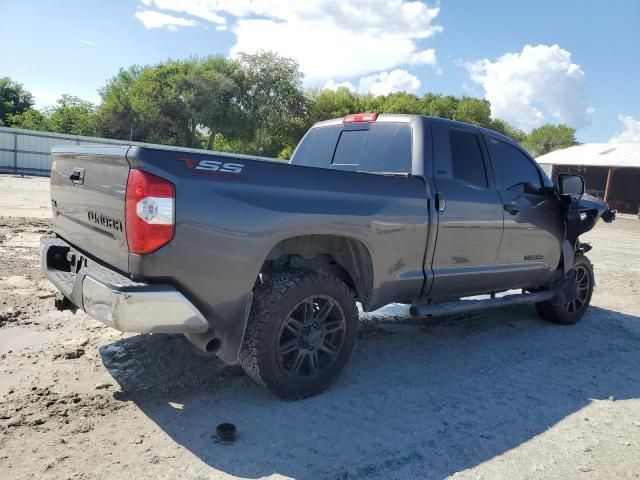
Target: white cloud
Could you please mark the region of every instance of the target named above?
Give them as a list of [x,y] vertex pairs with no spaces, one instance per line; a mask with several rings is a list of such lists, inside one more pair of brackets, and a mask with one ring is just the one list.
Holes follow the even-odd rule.
[[[36,89],[30,89],[35,101],[35,108],[39,109],[43,109],[57,105],[57,100],[61,98],[64,93],[70,93],[68,92],[34,88]],[[91,102],[97,105],[101,103],[101,97],[95,95],[77,95],[83,99]]]
[[168,10],[174,12],[185,14],[203,19],[219,25],[224,25],[226,21],[224,17],[217,13],[220,9],[216,8],[216,4],[225,2],[201,0],[141,0],[142,4],[148,7],[154,6],[161,10]]
[[438,64],[435,49],[431,48],[421,51],[417,52],[411,55],[410,63],[414,65],[423,65],[423,64],[432,66],[439,75],[442,71]]
[[251,53],[261,50],[272,50],[298,61],[309,83],[340,77],[358,76],[411,64],[428,64],[438,69],[434,49],[421,49],[420,42],[441,31],[443,27],[433,24],[440,7],[431,8],[419,1],[409,0],[270,0],[143,0],[147,7],[152,5],[161,10],[181,13],[222,26],[229,22],[229,29],[237,38],[231,50],[232,55],[242,52]]
[[347,81],[341,82],[339,83],[333,80],[328,80],[324,85],[322,89],[325,90],[331,90],[335,91],[339,89],[340,88],[345,88],[355,93],[356,89],[356,88],[351,82]]
[[640,121],[635,119],[629,115],[625,116],[619,114],[618,119],[623,127],[623,131],[615,133],[613,137],[608,141],[612,143],[633,142],[640,142]]
[[90,40],[82,39],[78,39],[78,42],[84,45],[91,46],[95,46],[96,44],[96,42]]
[[159,12],[147,10],[135,12],[135,17],[142,22],[147,29],[160,28],[166,28],[172,31],[176,31],[178,27],[185,26],[193,26],[197,24],[197,22],[189,19],[166,14]]
[[576,128],[585,127],[589,122],[589,110],[586,102],[585,85],[585,75],[580,66],[572,62],[571,53],[555,45],[526,45],[520,53],[506,53],[493,62],[487,59],[465,64],[472,80],[484,88],[485,97],[491,102],[493,116],[507,121],[524,130],[530,130],[548,122],[566,123]]
[[33,95],[35,103],[36,108],[40,109],[55,105],[58,99],[63,93],[55,91],[38,89],[32,89],[31,91]]
[[371,93],[375,95],[387,95],[394,92],[404,91],[410,93],[416,93],[422,84],[419,79],[405,70],[397,69],[390,72],[380,72],[382,73],[362,77],[359,82],[358,90],[362,93]]

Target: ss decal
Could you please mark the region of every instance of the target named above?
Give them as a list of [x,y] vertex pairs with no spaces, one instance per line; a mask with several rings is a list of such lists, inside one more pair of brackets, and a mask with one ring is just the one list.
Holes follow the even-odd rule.
[[211,160],[201,160],[195,168],[198,170],[211,171],[218,171],[224,173],[230,173],[237,174],[241,173],[244,167],[244,164],[234,163],[225,163],[217,161]]

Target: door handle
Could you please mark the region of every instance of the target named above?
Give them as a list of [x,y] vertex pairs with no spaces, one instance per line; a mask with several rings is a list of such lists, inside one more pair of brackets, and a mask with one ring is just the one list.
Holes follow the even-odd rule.
[[69,178],[73,184],[83,184],[84,180],[84,169],[80,168],[74,168],[73,172],[69,175]]
[[511,215],[515,215],[519,213],[520,209],[515,203],[511,202],[512,203],[507,203],[503,205],[504,210],[511,214]]
[[446,202],[444,197],[442,193],[440,192],[436,192],[435,196],[436,210],[439,212],[444,212],[446,207]]

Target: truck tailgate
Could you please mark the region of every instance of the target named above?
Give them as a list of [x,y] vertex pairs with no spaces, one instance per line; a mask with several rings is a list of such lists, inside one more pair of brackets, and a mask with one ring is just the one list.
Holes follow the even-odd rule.
[[125,219],[125,193],[130,166],[126,158],[128,146],[101,147],[73,146],[54,147],[52,151],[53,159],[50,182],[54,232],[71,244],[122,271],[128,271],[128,250]]

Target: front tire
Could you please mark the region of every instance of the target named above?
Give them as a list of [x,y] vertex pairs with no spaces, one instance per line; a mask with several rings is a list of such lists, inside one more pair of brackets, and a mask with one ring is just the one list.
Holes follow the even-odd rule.
[[575,298],[567,302],[559,302],[553,301],[539,302],[535,304],[537,312],[542,318],[555,323],[565,325],[571,325],[576,323],[582,318],[590,303],[594,285],[594,279],[593,266],[589,260],[585,255],[579,254],[574,258],[574,265],[567,275],[573,275],[577,290]]
[[358,319],[354,293],[346,284],[336,277],[322,272],[302,271],[289,271],[276,273],[256,288],[254,300],[239,357],[239,363],[248,375],[280,397],[288,399],[298,399],[314,395],[321,392],[334,382],[348,361],[356,344]]

